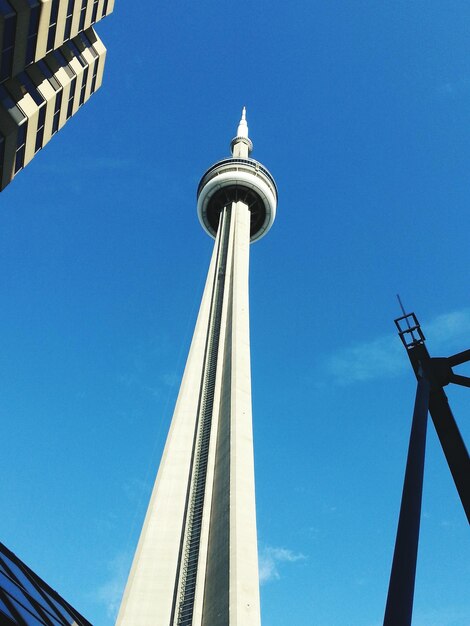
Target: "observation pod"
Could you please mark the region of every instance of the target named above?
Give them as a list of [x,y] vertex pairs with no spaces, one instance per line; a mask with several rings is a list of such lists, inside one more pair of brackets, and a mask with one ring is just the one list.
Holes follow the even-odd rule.
[[275,219],[278,194],[276,184],[272,175],[264,166],[249,156],[254,146],[248,136],[248,128],[246,120],[246,109],[243,107],[242,118],[238,127],[237,136],[231,141],[232,158],[224,159],[217,162],[206,171],[198,185],[197,196],[197,209],[200,222],[205,231],[212,237],[216,237],[220,215],[224,208],[234,202],[240,201],[248,205],[250,212],[250,241],[254,242],[263,237],[270,229]]

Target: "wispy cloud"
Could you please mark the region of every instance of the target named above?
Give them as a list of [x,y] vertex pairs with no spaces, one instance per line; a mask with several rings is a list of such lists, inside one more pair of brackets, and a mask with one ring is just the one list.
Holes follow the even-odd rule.
[[280,575],[279,568],[282,563],[291,563],[307,559],[302,553],[295,553],[287,548],[266,547],[261,552],[259,556],[259,571],[260,583],[263,584],[270,581],[279,579]]
[[397,338],[391,335],[377,338],[371,341],[356,344],[343,349],[329,356],[326,362],[326,373],[333,382],[339,384],[348,384],[356,382],[366,381],[377,378],[385,378],[399,375],[404,370],[406,363],[406,356]]
[[148,384],[148,377],[144,376],[140,371],[140,369],[135,368],[134,370],[117,375],[117,379],[119,383],[126,387],[135,389],[150,395],[156,398],[168,396],[168,389],[173,390],[180,380],[175,372],[164,373],[156,380],[154,384]]
[[[415,606],[413,612],[413,625],[420,626],[468,626],[469,607],[455,607],[429,608],[430,607],[423,608]],[[383,622],[378,620],[368,624],[368,626],[382,626]]]
[[468,612],[469,606],[465,607],[454,607],[430,608],[421,609],[420,607],[416,607],[413,613],[413,623],[417,626],[468,626],[469,623],[468,618],[469,613]]
[[438,87],[438,92],[440,95],[454,97],[461,93],[468,91],[470,87],[470,79],[466,77],[442,83]]
[[97,588],[93,595],[96,602],[105,606],[107,614],[112,620],[116,619],[126,580],[128,575],[130,560],[129,554],[123,553],[119,553],[108,565],[108,578],[101,586]]
[[130,503],[134,504],[139,503],[140,504],[144,497],[149,497],[149,492],[150,486],[148,482],[140,479],[130,477],[123,483],[122,488],[125,495],[128,499]]
[[467,345],[460,345],[462,342],[469,341],[470,335],[470,308],[439,315],[429,323],[423,325],[428,340],[434,351],[442,351],[446,352],[450,349],[465,349]]
[[[382,378],[387,378],[399,376],[408,368],[406,355],[402,345],[397,335],[389,334],[349,346],[327,357],[325,369],[330,381],[337,384],[348,384]],[[468,308],[440,315],[429,321],[423,321],[422,325],[430,351],[435,356],[450,355],[454,351],[465,350],[468,346],[470,335],[470,308]]]
[[[111,619],[116,620],[126,581],[128,576],[131,558],[128,553],[122,552],[115,557],[107,566],[108,572],[108,577],[92,594],[95,601],[105,607],[107,615]],[[281,564],[298,562],[307,559],[302,553],[297,553],[285,548],[267,547],[259,554],[259,574],[261,584],[280,578],[279,568]]]
[[162,379],[163,384],[167,387],[173,388],[174,387],[180,382],[180,378],[179,377],[175,372],[173,372],[169,373],[163,374]]

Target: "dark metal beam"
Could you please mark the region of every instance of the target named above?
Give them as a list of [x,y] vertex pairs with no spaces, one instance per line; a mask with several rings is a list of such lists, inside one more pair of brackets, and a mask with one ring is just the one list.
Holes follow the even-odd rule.
[[458,365],[466,362],[470,361],[470,349],[461,352],[448,358],[449,364],[452,366]]
[[470,459],[464,442],[449,405],[447,397],[442,388],[431,390],[429,405],[429,410],[438,436],[445,455],[469,523],[470,523]]
[[470,378],[465,376],[459,375],[452,372],[451,376],[450,377],[450,382],[462,386],[469,387],[470,389]]
[[426,438],[427,417],[430,392],[430,382],[424,377],[420,377],[418,381],[408,453],[397,533],[383,626],[411,626],[416,568],[420,523]]

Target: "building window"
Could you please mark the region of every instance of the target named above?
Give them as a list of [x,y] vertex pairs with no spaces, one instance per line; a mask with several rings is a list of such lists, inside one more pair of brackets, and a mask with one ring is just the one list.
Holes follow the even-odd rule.
[[82,0],[82,4],[80,16],[79,26],[79,30],[83,30],[85,22],[86,12],[88,1],[89,0]]
[[73,103],[76,87],[76,77],[74,77],[71,83],[69,101],[68,100],[67,117],[68,120],[72,115]]
[[67,611],[66,608],[56,601],[52,595],[49,595],[49,601],[51,601],[54,605],[57,611],[59,611],[67,624],[69,624],[72,626],[75,624],[78,624],[77,618]]
[[43,147],[44,128],[45,122],[46,108],[45,104],[40,108],[38,122],[38,127],[36,135],[35,153],[39,151]]
[[39,18],[40,8],[39,2],[35,0],[28,0],[31,7],[30,19],[28,33],[28,38],[38,33]]
[[62,101],[62,91],[60,91],[60,92],[56,94],[56,102],[54,114],[53,119],[52,131],[52,135],[56,133],[58,130],[60,118],[60,109]]
[[83,74],[83,81],[82,83],[80,96],[79,105],[83,104],[85,99],[86,85],[89,71],[89,67],[86,67]]
[[58,12],[59,8],[60,0],[52,0],[51,12],[50,17],[50,23],[51,25],[57,23]]
[[43,597],[35,587],[32,582],[20,568],[8,558],[4,556],[5,564],[8,568],[7,574],[9,579],[5,576],[2,580],[2,588],[7,585],[6,590],[11,595],[16,597],[19,601],[27,606],[27,608],[31,608],[23,602],[25,597],[24,591],[26,591],[28,598],[40,603],[44,601]]
[[6,595],[16,610],[23,618],[26,624],[40,625],[44,625],[45,623],[39,614],[23,592],[16,584],[2,573],[0,575],[1,585]]
[[34,610],[45,624],[50,621],[54,624],[59,624],[58,618],[61,617],[57,612],[55,606],[49,602],[49,598],[39,586],[35,577],[23,570],[19,563],[15,562],[4,554],[3,558],[9,570],[4,570],[6,575],[2,580],[2,588],[10,594],[10,590],[17,601],[24,605],[29,611]]
[[99,0],[94,0],[93,8],[92,13],[92,18],[91,22],[93,23],[96,21],[98,8]]
[[8,624],[21,624],[31,626],[73,626],[91,626],[91,624],[83,618],[66,602],[31,570],[0,543],[0,622],[3,626],[11,616],[13,621],[8,620]]
[[91,85],[90,94],[93,94],[95,91],[97,76],[99,65],[99,59],[96,59],[95,63],[94,63],[92,79]]
[[36,48],[37,39],[39,24],[40,7],[39,3],[35,0],[30,0],[31,9],[29,27],[28,31],[27,46],[25,64],[28,65],[34,61],[34,57]]
[[16,23],[17,19],[16,14],[12,7],[7,0],[0,0],[0,14],[3,18],[3,39],[1,52],[0,79],[0,83],[11,76],[12,71],[13,51],[15,39]]
[[0,596],[0,612],[10,619],[12,624],[16,624],[16,621],[8,608]]
[[70,38],[71,30],[75,0],[69,0],[68,5],[67,12],[65,29],[64,36],[64,41],[68,40]]
[[24,165],[25,149],[25,144],[24,144],[19,148],[17,149],[15,159],[15,174],[21,169],[22,169]]
[[54,135],[58,130],[60,118],[60,112],[59,112],[55,114],[54,115],[53,122],[52,131],[51,135]]
[[[5,143],[5,139],[4,135],[0,132],[0,172],[3,172],[4,158]],[[0,604],[0,609],[2,608]],[[1,179],[0,182],[1,184]]]
[[54,47],[55,36],[57,27],[57,20],[59,5],[60,0],[52,0],[50,23],[48,35],[47,48],[47,52],[51,51]]

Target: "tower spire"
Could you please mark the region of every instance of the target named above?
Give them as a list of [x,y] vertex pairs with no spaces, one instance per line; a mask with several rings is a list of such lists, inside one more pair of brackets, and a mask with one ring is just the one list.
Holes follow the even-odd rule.
[[246,117],[246,107],[244,106],[242,110],[242,116],[238,126],[237,134],[237,138],[239,137],[248,138],[248,127]]
[[235,138],[232,140],[231,145],[232,156],[235,158],[248,158],[253,149],[253,145],[248,135],[248,126],[246,118],[246,107],[244,106],[242,110],[242,113]]

